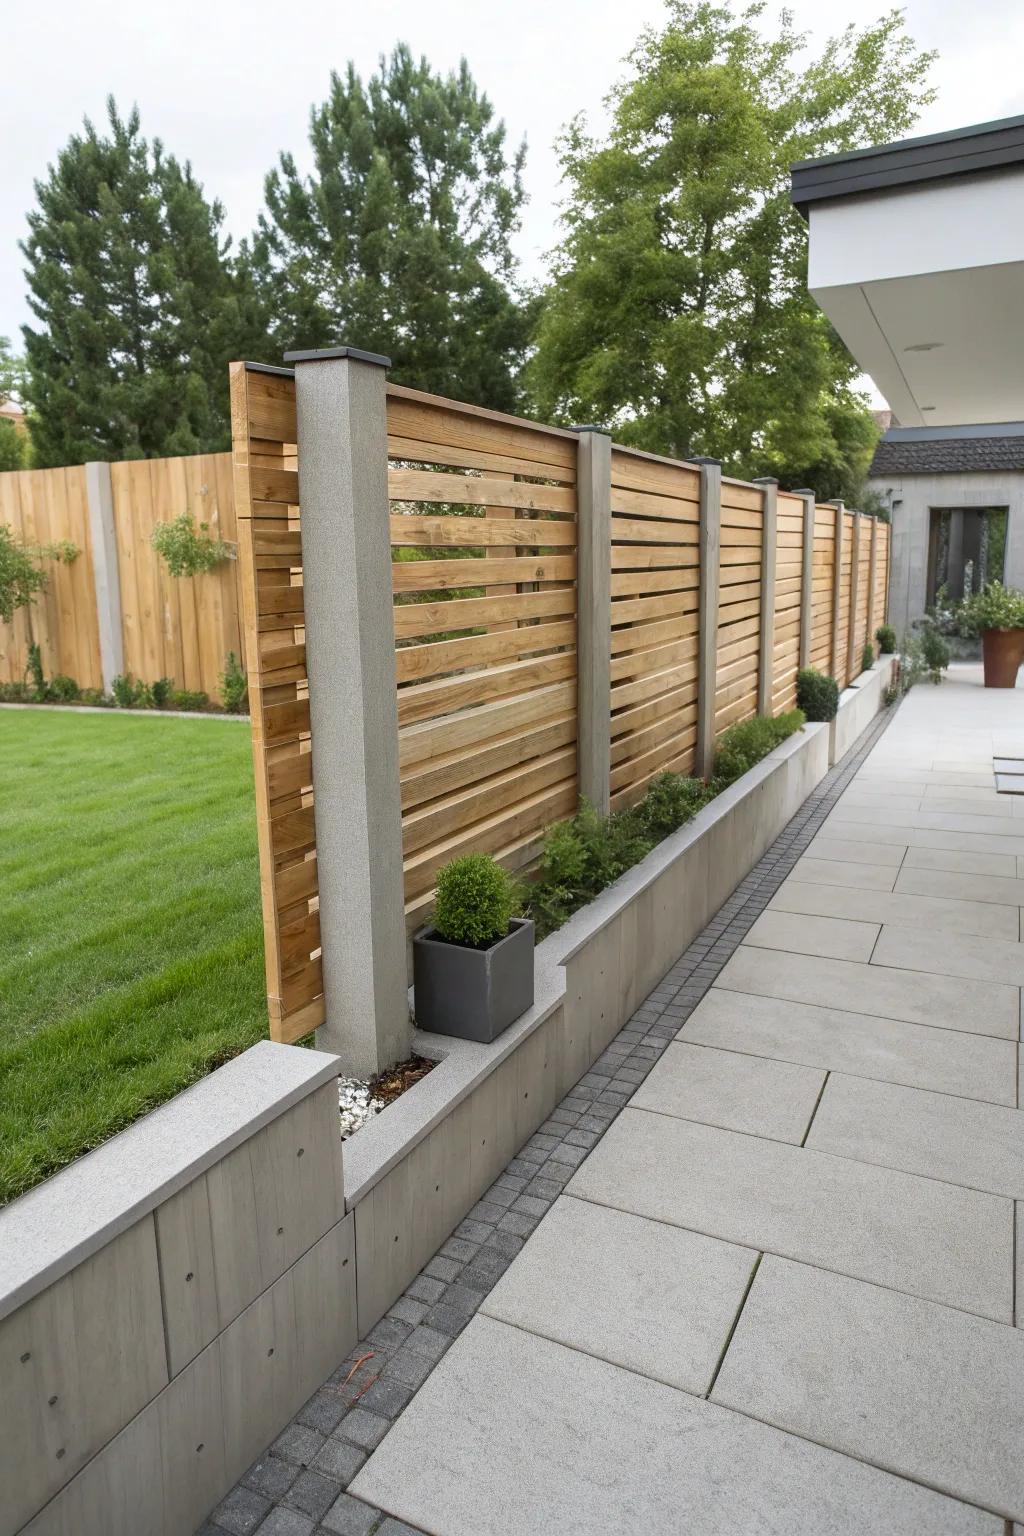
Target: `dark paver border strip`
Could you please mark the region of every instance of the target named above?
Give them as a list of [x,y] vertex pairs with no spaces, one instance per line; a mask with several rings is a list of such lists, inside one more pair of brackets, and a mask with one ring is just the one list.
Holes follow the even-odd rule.
[[215,1510],[198,1536],[418,1536],[415,1530],[344,1491],[469,1320],[577,1169],[648,1074],[805,851],[893,717],[898,705],[882,710],[848,752],[812,792],[769,849],[656,986],[596,1062],[551,1113],[397,1301]]

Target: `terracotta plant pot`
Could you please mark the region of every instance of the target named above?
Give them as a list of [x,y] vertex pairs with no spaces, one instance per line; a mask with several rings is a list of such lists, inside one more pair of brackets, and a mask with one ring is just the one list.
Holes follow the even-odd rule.
[[986,688],[1015,688],[1018,670],[1024,657],[1024,627],[1007,630],[987,630],[982,633],[984,684]]

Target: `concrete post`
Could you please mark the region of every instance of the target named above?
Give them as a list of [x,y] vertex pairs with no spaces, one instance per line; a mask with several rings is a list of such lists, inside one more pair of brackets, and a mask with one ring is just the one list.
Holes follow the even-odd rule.
[[773,695],[775,600],[776,592],[777,516],[777,479],[770,477],[761,477],[752,482],[762,488],[763,501],[761,566],[760,573],[760,617],[758,695],[757,710],[760,715],[771,715]]
[[964,527],[965,515],[963,509],[956,509],[950,513],[947,571],[947,582],[950,599],[955,603],[964,595]]
[[577,466],[577,680],[578,714],[577,754],[579,795],[586,797],[602,816],[610,810],[610,724],[611,706],[610,673],[611,588],[611,437],[604,429],[588,425],[575,428],[579,435]]
[[409,1055],[411,1035],[408,1010],[395,659],[387,471],[386,358],[343,347],[285,355],[295,367],[306,640],[326,1023],[317,1032],[317,1045],[340,1055],[344,1072],[366,1077]]
[[124,673],[124,658],[119,566],[114,522],[110,465],[103,461],[89,461],[84,467],[94,576],[103,690],[109,694],[114,678]]
[[877,570],[878,526],[879,521],[877,516],[872,516],[870,521],[871,527],[870,538],[869,571],[868,579],[869,583],[867,613],[867,638],[874,645],[874,638],[876,627],[876,592]]
[[841,612],[841,585],[844,521],[844,503],[841,498],[824,504],[835,508],[835,528],[831,628],[831,673],[841,688],[846,680],[841,677],[841,665],[842,659],[839,654],[839,627]]
[[798,667],[802,669],[810,665],[812,626],[814,533],[815,525],[816,492],[808,488],[802,488],[792,493],[803,498],[804,508],[801,571],[800,629]]
[[699,511],[699,553],[700,563],[698,660],[698,706],[695,775],[708,779],[712,771],[715,748],[715,704],[717,673],[717,639],[720,577],[721,461],[710,458],[694,459],[700,470]]
[[861,526],[862,516],[858,510],[853,512],[852,557],[850,599],[850,609],[848,625],[847,662],[847,676],[849,680],[860,674],[860,658],[858,654],[856,621],[859,603],[859,577]]

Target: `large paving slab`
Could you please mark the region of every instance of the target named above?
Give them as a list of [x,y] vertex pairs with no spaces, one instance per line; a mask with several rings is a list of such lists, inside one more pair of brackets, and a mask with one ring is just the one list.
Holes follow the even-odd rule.
[[712,1395],[711,1399],[1012,1518],[1024,1518],[1024,1333],[921,1300],[766,1256],[762,1261]]
[[1024,982],[1024,946],[1016,938],[1010,941],[964,934],[959,935],[884,926],[875,948],[871,964],[928,973],[930,977],[949,976],[986,982],[996,982],[1019,988]]
[[873,803],[852,802],[844,795],[827,820],[827,826],[851,823],[871,827],[886,826],[1004,836],[1010,838],[1024,835],[1019,819],[1010,815],[1005,805],[994,808],[994,814],[989,814],[979,808],[948,811],[909,809],[888,805],[886,797],[877,797]]
[[847,1159],[626,1107],[571,1180],[566,1191],[578,1197],[852,1275],[1012,1323],[1013,1291],[1013,1214],[1010,1202],[985,1194]]
[[[905,824],[890,824],[881,819],[868,822],[836,819],[833,812],[822,825],[821,836],[828,840],[835,838],[851,842],[862,842],[874,850],[880,845],[927,848],[954,851],[1024,855],[1024,835],[1008,835],[989,828],[981,830],[924,827]],[[873,851],[870,862],[880,862],[877,852]],[[1016,822],[1019,834],[1024,834],[1024,824]]]
[[908,848],[901,865],[903,870],[927,870],[1008,878],[1020,878],[1017,856],[1011,853],[982,853],[929,848]]
[[1024,1199],[1024,1112],[1014,1108],[982,1103],[959,1097],[834,1074],[830,1076],[806,1142],[812,1148],[931,1177],[1015,1199]]
[[483,1313],[702,1397],[708,1392],[758,1259],[756,1251],[563,1195],[556,1201],[527,1244],[480,1307]]
[[678,1038],[730,1050],[792,1062],[1008,1106],[1017,1103],[1017,1045],[1012,1041],[866,1016],[842,1010],[713,988],[689,1017]]
[[634,1107],[800,1145],[806,1133],[825,1082],[824,1070],[679,1041],[671,1043],[631,1100]]
[[973,981],[876,964],[864,965],[840,960],[784,953],[741,945],[727,963],[715,983],[720,988],[836,1007],[864,1014],[1016,1040],[1019,1034],[1019,987],[1002,983]]
[[350,1486],[355,1495],[436,1536],[749,1536],[923,1536],[1002,1536],[1002,1523],[976,1509],[577,1351],[485,1317],[477,1317],[461,1335]]
[[898,869],[903,861],[905,848],[885,842],[873,843],[847,839],[839,835],[829,835],[819,832],[808,846],[805,856],[832,861],[861,863],[876,866],[892,866]]
[[[958,934],[969,934],[1018,941],[1020,928],[1019,906],[918,895],[904,892],[876,891],[832,885],[825,887],[799,880],[799,863],[769,904],[770,910],[901,926],[909,929]],[[871,866],[844,866],[851,869]]]
[[880,930],[880,923],[854,921],[827,916],[795,915],[783,910],[768,910],[754,923],[746,936],[745,943],[752,946],[803,954],[866,962],[870,959]]
[[897,873],[895,889],[898,893],[917,894],[966,901],[977,904],[1024,905],[1024,881],[1012,875],[943,870],[932,867],[920,867],[910,862],[910,855],[919,850],[910,850],[907,860]]
[[893,890],[899,866],[856,863],[805,856],[799,860],[794,867],[792,877],[810,884],[832,886],[845,886],[859,889],[887,892]]

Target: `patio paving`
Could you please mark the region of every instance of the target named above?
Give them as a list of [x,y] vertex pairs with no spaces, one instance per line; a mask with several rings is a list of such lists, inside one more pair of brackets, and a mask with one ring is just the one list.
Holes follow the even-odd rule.
[[1018,693],[982,691],[977,669],[955,668],[941,689],[921,686],[832,773],[718,915],[369,1338],[377,1380],[367,1389],[343,1367],[213,1517],[210,1531],[455,1536],[619,1536],[623,1532],[796,1536],[941,1533],[1002,1536],[1024,1513],[1024,1118],[1019,1107],[1024,800],[995,795],[992,757],[1024,755]]

